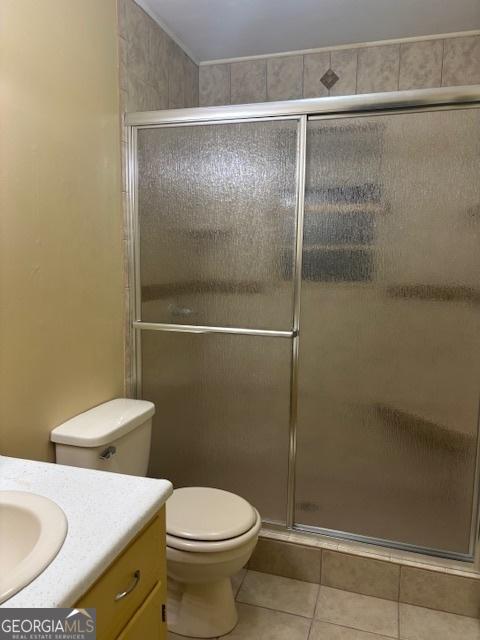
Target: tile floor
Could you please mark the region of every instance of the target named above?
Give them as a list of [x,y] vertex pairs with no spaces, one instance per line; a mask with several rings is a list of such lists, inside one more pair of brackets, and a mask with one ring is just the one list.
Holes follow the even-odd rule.
[[[471,618],[398,603],[393,601],[357,594],[315,584],[253,571],[242,570],[232,581],[239,614],[239,622],[235,629],[224,638],[230,640],[387,640],[394,638],[405,640],[480,640],[480,620]],[[180,636],[169,633],[168,640],[182,640]]]

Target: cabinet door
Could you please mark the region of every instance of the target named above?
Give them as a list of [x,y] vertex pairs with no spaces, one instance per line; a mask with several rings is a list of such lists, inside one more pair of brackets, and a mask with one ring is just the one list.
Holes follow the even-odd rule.
[[293,266],[295,249],[298,119],[151,128],[138,131],[138,196],[139,274],[141,290],[141,320],[146,322],[280,330],[290,330],[292,326],[293,304]]
[[162,588],[159,582],[133,617],[118,637],[117,640],[166,640],[166,625],[162,620]]
[[[159,516],[155,518],[114,562],[90,589],[75,605],[78,608],[97,608],[97,635],[100,640],[113,640],[140,606],[156,584],[164,580],[164,555],[165,542],[164,509]],[[115,596],[127,590],[128,594],[119,599]]]

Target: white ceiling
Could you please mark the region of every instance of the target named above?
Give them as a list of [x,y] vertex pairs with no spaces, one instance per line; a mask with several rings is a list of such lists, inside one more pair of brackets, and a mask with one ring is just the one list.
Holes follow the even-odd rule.
[[197,62],[238,57],[260,55],[330,46],[480,29],[480,0],[137,0],[192,56]]

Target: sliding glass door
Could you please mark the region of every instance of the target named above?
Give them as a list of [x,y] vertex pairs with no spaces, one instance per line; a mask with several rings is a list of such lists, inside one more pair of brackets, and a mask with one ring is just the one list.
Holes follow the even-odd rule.
[[138,184],[138,272],[140,283],[137,324],[141,331],[142,396],[156,403],[150,474],[170,478],[176,486],[193,484],[219,487],[239,493],[257,507],[265,519],[286,523],[292,344],[294,332],[294,290],[298,192],[299,118],[289,118],[187,126],[174,126],[140,129],[137,135]]
[[312,120],[308,123],[303,270],[301,304],[295,522],[299,525],[452,553],[468,554],[475,514],[474,500],[480,378],[480,137],[480,110],[473,109],[415,112]]
[[306,101],[292,102],[292,115],[282,115],[287,106],[262,106],[257,117],[231,116],[233,107],[199,111],[199,121],[170,122],[164,113],[152,124],[141,122],[131,130],[132,208],[134,239],[136,362],[138,395],[155,403],[150,475],[170,478],[175,485],[215,486],[241,494],[258,508],[264,520],[299,529],[461,558],[472,557],[477,530],[477,451],[480,385],[480,110],[478,104],[398,109],[398,97],[393,110],[305,116]]

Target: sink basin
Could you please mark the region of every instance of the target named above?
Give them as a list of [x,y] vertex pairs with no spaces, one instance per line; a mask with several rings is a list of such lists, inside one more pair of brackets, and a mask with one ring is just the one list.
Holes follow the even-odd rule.
[[63,544],[67,531],[67,519],[62,509],[48,498],[32,493],[20,491],[0,491],[0,603],[5,601],[28,584],[46,568],[54,558]]

